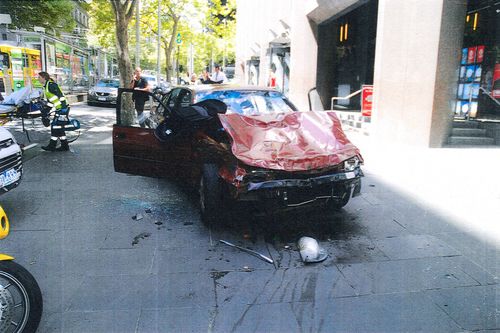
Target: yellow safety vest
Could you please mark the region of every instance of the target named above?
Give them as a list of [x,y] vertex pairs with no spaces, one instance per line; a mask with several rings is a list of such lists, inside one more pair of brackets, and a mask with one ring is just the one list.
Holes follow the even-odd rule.
[[[62,102],[67,100],[66,99],[63,93],[63,96],[59,98],[58,96],[49,91],[49,83],[54,82],[52,81],[48,81],[45,86],[45,97],[46,97],[48,101],[47,105],[51,107],[51,111],[58,110],[62,108]],[[62,95],[62,90],[61,93]]]

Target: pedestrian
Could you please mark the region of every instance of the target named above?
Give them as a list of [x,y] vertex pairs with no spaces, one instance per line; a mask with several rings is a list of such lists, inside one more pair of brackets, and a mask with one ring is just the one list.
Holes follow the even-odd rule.
[[132,98],[135,104],[135,108],[137,113],[137,116],[140,127],[146,127],[147,120],[144,114],[143,115],[144,110],[144,106],[149,97],[147,92],[150,92],[149,82],[143,77],[141,75],[142,71],[140,67],[136,67],[134,73],[133,77],[130,83],[130,88],[135,90],[133,94]]
[[228,80],[225,74],[221,69],[219,64],[215,64],[214,69],[215,67],[214,73],[211,75],[210,80],[214,83],[219,83],[219,84],[223,83],[227,83],[227,79]]
[[208,70],[208,68],[205,68],[202,73],[200,77],[200,80],[202,84],[209,84],[213,83],[210,79],[210,74]]
[[[68,151],[69,147],[64,128],[64,125],[67,124],[69,112],[69,106],[64,95],[59,86],[50,76],[47,72],[39,72],[39,82],[44,86],[44,99],[47,100],[47,105],[50,109],[49,113],[55,112],[54,118],[51,123],[51,137],[48,145],[40,147],[44,150],[49,151]],[[60,147],[56,148],[58,138],[60,141]]]

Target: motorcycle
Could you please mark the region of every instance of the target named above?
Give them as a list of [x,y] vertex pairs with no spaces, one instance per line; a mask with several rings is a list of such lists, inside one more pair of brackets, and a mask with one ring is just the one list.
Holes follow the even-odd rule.
[[[34,278],[25,268],[13,261],[15,259],[8,255],[0,253],[0,332],[28,333],[35,332],[40,322],[43,309],[43,304],[42,295],[38,284]],[[0,240],[8,236],[10,227],[8,217],[0,205]]]

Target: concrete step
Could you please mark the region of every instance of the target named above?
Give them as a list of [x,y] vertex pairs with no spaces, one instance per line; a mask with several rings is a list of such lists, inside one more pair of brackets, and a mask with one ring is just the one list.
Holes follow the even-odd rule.
[[475,128],[453,128],[452,131],[451,136],[456,137],[485,137],[486,135],[486,131],[485,129]]
[[480,123],[475,121],[459,120],[454,120],[452,126],[454,128],[479,128]]
[[475,137],[451,136],[447,142],[451,145],[495,145],[495,141],[493,138],[485,137]]

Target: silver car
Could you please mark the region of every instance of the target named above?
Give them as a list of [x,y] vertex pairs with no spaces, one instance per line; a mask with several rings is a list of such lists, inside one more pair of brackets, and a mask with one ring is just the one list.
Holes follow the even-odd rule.
[[118,89],[121,82],[117,79],[102,79],[97,82],[95,86],[91,88],[88,92],[87,101],[88,105],[104,104],[111,105],[116,105],[117,95]]

